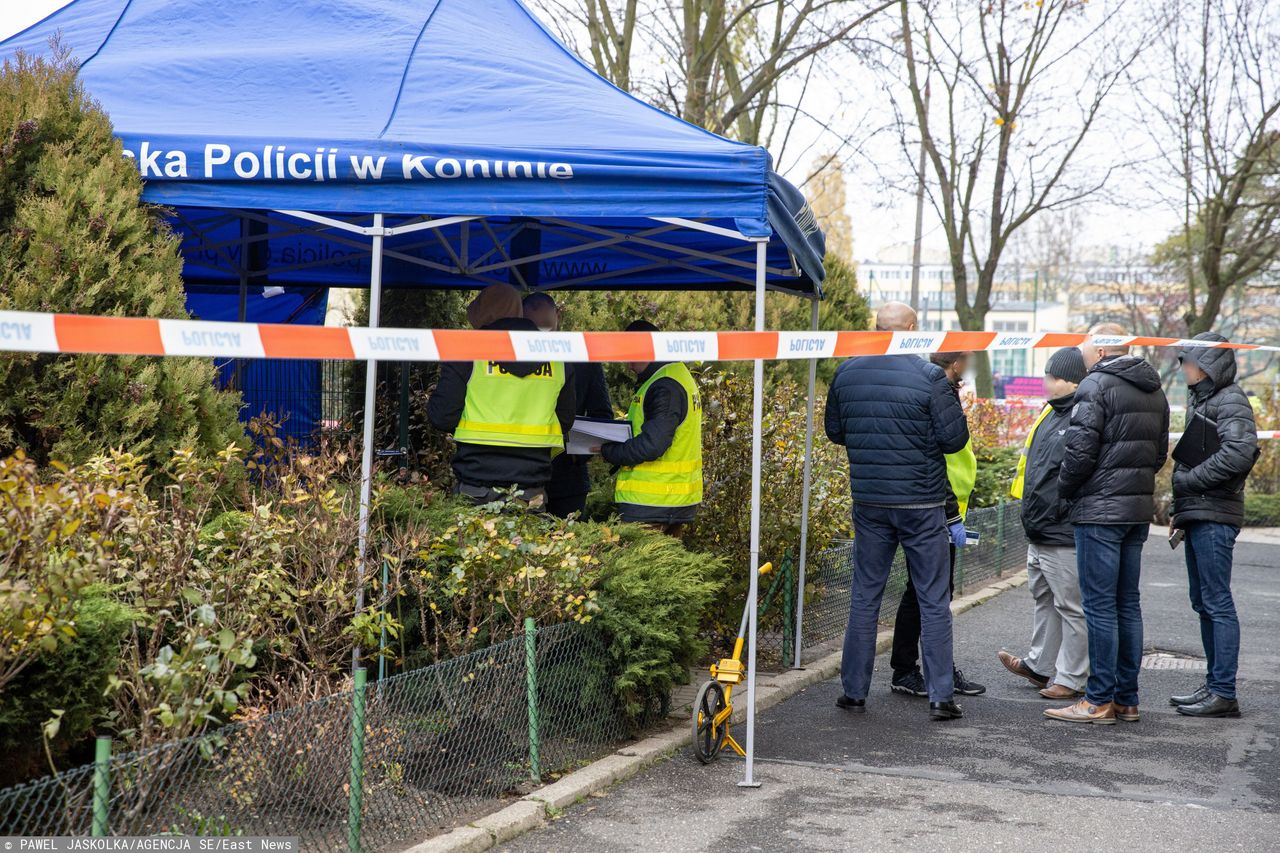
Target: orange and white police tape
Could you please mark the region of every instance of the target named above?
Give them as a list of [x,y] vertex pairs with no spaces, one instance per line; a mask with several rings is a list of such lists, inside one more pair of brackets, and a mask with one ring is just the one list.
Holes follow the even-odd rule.
[[[708,331],[644,332],[554,332],[333,327],[94,316],[8,311],[0,311],[0,352],[89,353],[203,357],[415,361],[468,361],[472,360],[596,362],[637,361],[782,360],[888,354],[925,354],[933,352],[1055,348],[1078,345],[1091,339],[1089,335],[1072,333],[980,332],[779,331],[775,332]],[[1158,337],[1093,335],[1092,343],[1103,346],[1205,347],[1279,352],[1280,347]]]

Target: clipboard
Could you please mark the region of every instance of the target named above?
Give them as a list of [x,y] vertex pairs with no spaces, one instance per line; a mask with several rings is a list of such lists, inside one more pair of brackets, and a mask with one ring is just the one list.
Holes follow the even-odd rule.
[[1197,412],[1192,412],[1192,416],[1184,431],[1183,435],[1171,453],[1174,461],[1188,468],[1194,468],[1219,451],[1221,446],[1217,431],[1217,424]]
[[565,453],[569,455],[592,456],[591,448],[606,442],[622,442],[634,437],[630,421],[601,418],[594,418],[581,416],[576,419],[565,441]]

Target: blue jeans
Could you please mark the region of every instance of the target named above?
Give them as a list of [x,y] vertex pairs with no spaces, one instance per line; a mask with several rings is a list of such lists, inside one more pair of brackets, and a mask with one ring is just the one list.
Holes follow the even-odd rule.
[[1087,681],[1086,699],[1096,705],[1114,702],[1124,705],[1138,705],[1138,679],[1143,647],[1143,629],[1139,589],[1142,547],[1148,536],[1149,523],[1136,524],[1078,524],[1075,528],[1076,553],[1083,608],[1086,622],[1091,672]]
[[1240,528],[1224,524],[1209,522],[1193,522],[1185,527],[1185,545],[1190,597],[1193,610],[1199,615],[1201,636],[1208,669],[1207,686],[1211,693],[1226,699],[1236,699],[1236,674],[1240,640],[1239,623],[1230,587],[1234,545]]
[[952,626],[950,606],[950,544],[943,507],[919,509],[854,505],[854,562],[849,619],[843,649],[841,680],[846,697],[864,699],[869,690],[875,659],[875,647],[881,601],[898,546],[902,546],[919,605],[923,671],[930,701],[950,701],[954,696]]

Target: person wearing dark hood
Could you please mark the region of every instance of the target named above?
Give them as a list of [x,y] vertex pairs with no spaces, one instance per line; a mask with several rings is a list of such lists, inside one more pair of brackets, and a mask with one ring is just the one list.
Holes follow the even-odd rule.
[[[553,454],[563,449],[564,439],[575,419],[576,399],[572,368],[560,362],[526,362],[479,360],[472,362],[447,362],[442,364],[439,381],[427,404],[427,417],[434,428],[454,435],[456,446],[451,465],[457,481],[455,491],[480,505],[502,499],[503,490],[515,490],[515,496],[533,508],[544,507]],[[477,329],[537,331],[537,325],[524,318],[520,293],[508,284],[498,283],[485,288],[466,309],[469,322]]]
[[1074,528],[1078,572],[1088,637],[1090,671],[1084,697],[1069,707],[1045,710],[1045,716],[1061,721],[1110,725],[1118,721],[1138,721],[1138,678],[1142,654],[1143,632],[1139,589],[1142,551],[1154,513],[1155,476],[1168,458],[1169,410],[1159,374],[1146,360],[1129,354],[1126,332],[1117,324],[1101,324],[1090,330],[1091,339],[1079,347],[1089,371],[1077,389],[1058,477],[1058,490]]
[[[551,477],[547,484],[547,511],[554,515],[565,519],[571,514],[584,512],[591,487],[588,464],[590,456],[564,454],[556,455],[552,462]],[[613,418],[614,414],[602,363],[588,362],[573,365],[575,384],[576,414],[593,418]],[[549,293],[538,291],[525,296],[523,303],[524,316],[545,332],[560,331],[563,312]]]
[[1080,592],[1073,527],[1063,514],[1058,488],[1058,476],[1065,452],[1066,436],[1078,386],[1087,373],[1082,355],[1077,348],[1064,348],[1054,353],[1047,362],[1044,383],[1047,402],[1027,438],[1010,494],[1021,501],[1021,520],[1027,541],[1027,585],[1034,602],[1029,652],[1024,659],[1002,650],[997,656],[1006,669],[1030,682],[1046,700],[1073,700],[1083,694],[1089,670],[1087,634]]
[[[1235,542],[1244,518],[1244,486],[1259,454],[1254,414],[1248,398],[1235,381],[1237,370],[1234,351],[1226,348],[1187,347],[1178,355],[1189,390],[1186,431],[1174,451],[1172,532],[1183,531],[1191,605],[1198,617],[1207,666],[1207,681],[1190,694],[1170,697],[1179,714],[1196,717],[1238,717],[1240,712],[1236,694],[1236,674],[1240,640],[1239,624],[1230,586]],[[1223,336],[1208,331],[1195,336],[1195,341],[1226,342]]]
[[[624,442],[605,442],[599,451],[603,460],[618,469],[615,487],[615,503],[622,521],[647,524],[673,536],[695,517],[703,498],[702,447],[702,404],[696,381],[686,365],[680,362],[628,362],[627,366],[637,377],[638,387],[626,414],[634,432],[632,438]],[[636,320],[625,329],[629,332],[658,332],[658,328],[648,321]]]

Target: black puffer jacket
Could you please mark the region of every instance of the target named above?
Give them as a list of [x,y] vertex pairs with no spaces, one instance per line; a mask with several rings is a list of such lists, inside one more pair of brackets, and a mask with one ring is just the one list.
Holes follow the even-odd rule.
[[1059,493],[1069,510],[1068,518],[1075,524],[1109,524],[1150,523],[1154,517],[1155,473],[1165,464],[1168,454],[1169,410],[1158,372],[1143,359],[1127,355],[1107,357],[1097,363],[1079,385],[1066,437],[1064,457],[1059,472]]
[[884,506],[943,507],[951,493],[944,455],[962,450],[970,439],[967,422],[957,395],[942,368],[912,355],[854,357],[839,365],[828,394],[824,425],[828,439],[847,448],[853,501]]
[[1059,499],[1058,474],[1065,452],[1067,432],[1075,397],[1074,393],[1049,401],[1052,411],[1038,424],[1027,452],[1021,508],[1021,521],[1028,541],[1036,545],[1066,547],[1075,545],[1073,527],[1063,513],[1063,507]]
[[[1209,376],[1190,389],[1187,425],[1195,418],[1205,418],[1208,426],[1216,430],[1221,448],[1192,469],[1176,461],[1173,476],[1173,525],[1182,526],[1196,522],[1212,522],[1240,526],[1244,518],[1244,484],[1259,454],[1254,415],[1247,396],[1235,382],[1237,369],[1234,351],[1229,349],[1187,348],[1180,353],[1182,357],[1193,361]],[[1223,337],[1213,332],[1196,335],[1197,340],[1225,341]]]

